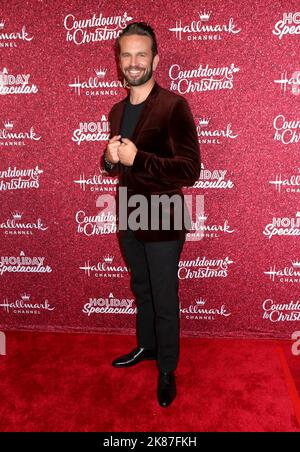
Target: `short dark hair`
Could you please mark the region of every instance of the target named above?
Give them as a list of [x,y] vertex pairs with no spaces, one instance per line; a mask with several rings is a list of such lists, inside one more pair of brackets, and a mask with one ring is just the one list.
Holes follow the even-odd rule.
[[152,39],[152,51],[153,57],[158,53],[158,49],[156,37],[155,33],[153,29],[150,25],[145,22],[135,22],[128,24],[126,28],[122,31],[117,39],[116,43],[116,47],[117,53],[118,55],[120,52],[120,39],[124,36],[136,35],[147,36]]

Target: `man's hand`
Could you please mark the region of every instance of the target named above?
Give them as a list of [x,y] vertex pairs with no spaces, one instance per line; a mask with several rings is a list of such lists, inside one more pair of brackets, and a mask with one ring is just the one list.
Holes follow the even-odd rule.
[[118,148],[118,153],[119,159],[121,163],[127,166],[132,166],[135,156],[138,151],[135,145],[132,141],[127,138],[122,138],[122,142]]
[[118,150],[121,144],[120,137],[121,139],[121,135],[116,135],[118,136],[115,136],[110,139],[105,152],[105,156],[108,161],[112,163],[118,163],[120,159],[119,158],[118,154]]

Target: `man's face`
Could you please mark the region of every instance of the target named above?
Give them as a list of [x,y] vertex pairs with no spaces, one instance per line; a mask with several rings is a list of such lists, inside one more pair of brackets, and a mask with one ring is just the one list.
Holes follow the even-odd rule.
[[120,50],[119,61],[121,70],[127,82],[131,86],[140,86],[144,84],[152,78],[153,72],[156,68],[159,60],[158,54],[153,59],[152,48],[152,41],[150,37],[137,35],[128,35],[130,36],[125,36],[120,39]]

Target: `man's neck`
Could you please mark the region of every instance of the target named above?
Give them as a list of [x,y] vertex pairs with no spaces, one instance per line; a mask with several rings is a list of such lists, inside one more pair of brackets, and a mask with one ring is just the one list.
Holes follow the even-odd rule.
[[146,99],[150,93],[156,81],[152,78],[144,84],[140,86],[131,86],[130,89],[130,100],[131,104],[137,104],[141,103],[146,100]]

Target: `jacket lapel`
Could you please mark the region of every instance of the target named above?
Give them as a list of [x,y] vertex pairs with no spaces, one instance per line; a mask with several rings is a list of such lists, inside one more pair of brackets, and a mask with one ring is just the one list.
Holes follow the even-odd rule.
[[122,100],[117,106],[115,110],[113,115],[111,117],[111,136],[119,135],[121,127],[121,123],[123,116],[127,97]]
[[[153,87],[147,98],[139,119],[135,129],[131,138],[131,141],[135,142],[139,134],[143,127],[144,122],[149,115],[153,106],[154,106],[154,102],[158,93],[160,89],[159,85],[155,82]],[[111,123],[112,136],[119,134],[121,129],[121,125],[124,113],[126,102],[129,97],[129,93],[128,96],[121,101],[116,108],[113,115],[112,114]]]
[[139,134],[143,127],[144,123],[146,119],[149,115],[154,105],[154,102],[158,93],[160,88],[156,81],[152,89],[147,98],[143,109],[142,110],[141,114],[135,129],[131,138],[131,140],[135,143]]

